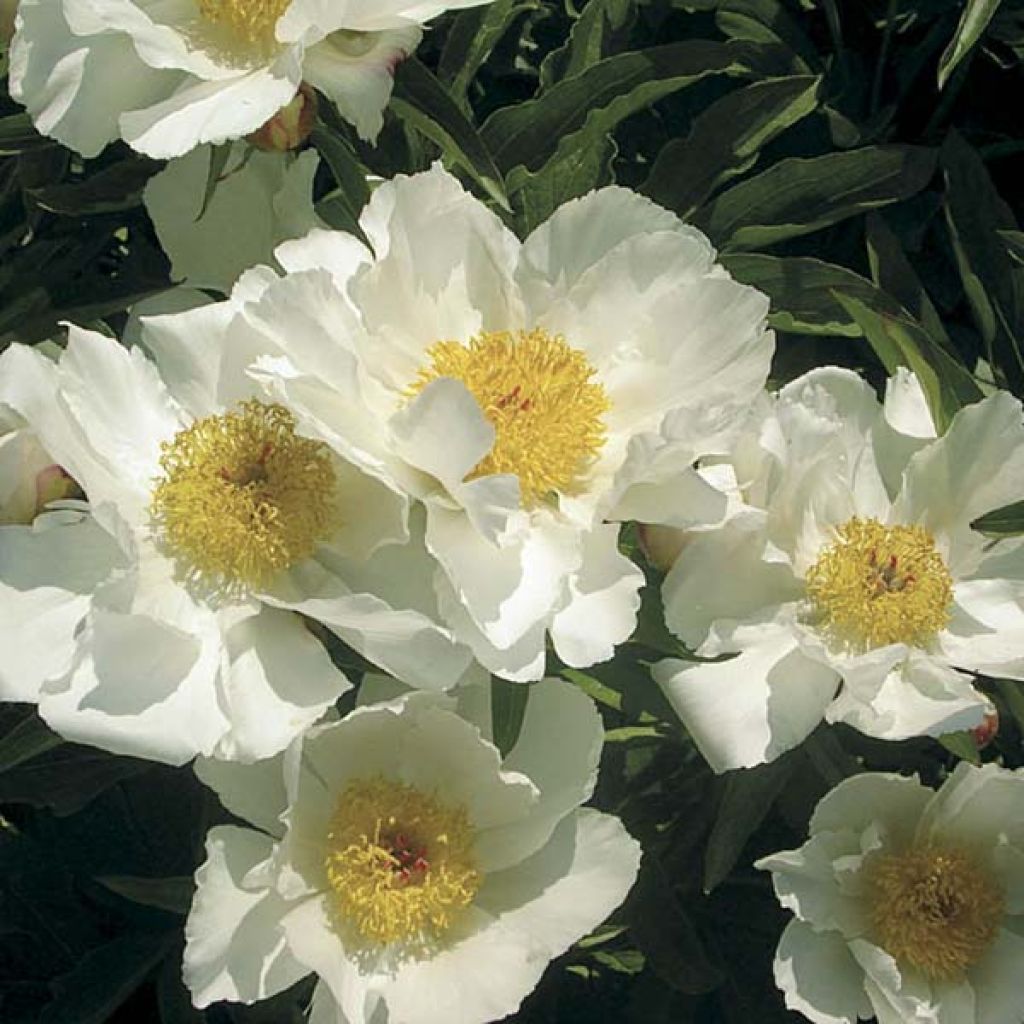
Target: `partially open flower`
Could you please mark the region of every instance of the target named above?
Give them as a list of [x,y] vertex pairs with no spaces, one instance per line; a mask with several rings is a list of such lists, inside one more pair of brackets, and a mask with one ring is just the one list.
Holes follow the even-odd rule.
[[562,681],[548,679],[531,688],[520,738],[504,760],[490,740],[486,722],[478,727],[455,713],[455,700],[421,693],[358,709],[342,720],[314,728],[275,761],[249,766],[203,762],[197,770],[232,812],[255,827],[217,826],[207,836],[207,860],[197,873],[197,889],[185,930],[184,978],[198,1007],[223,999],[249,1003],[272,996],[311,972],[318,976],[310,1019],[313,1024],[363,1024],[383,1019],[410,1024],[481,1024],[512,1014],[537,983],[548,962],[602,921],[623,900],[637,874],[640,850],[616,818],[579,807],[592,792],[602,741],[601,720],[587,697]]
[[822,799],[810,822],[810,839],[801,848],[762,858],[755,866],[771,872],[778,900],[796,915],[783,934],[775,960],[775,976],[789,1006],[818,1024],[852,1024],[875,1015],[881,1024],[917,1021],[943,1024],[1018,1024],[1024,1017],[1018,977],[1024,957],[1024,773],[989,765],[977,769],[963,761],[936,794],[913,779],[887,774],[863,774],[847,779]]
[[307,83],[301,83],[296,96],[255,132],[246,137],[246,141],[260,150],[270,152],[285,152],[297,149],[305,143],[311,133],[316,120],[317,108],[316,92]]

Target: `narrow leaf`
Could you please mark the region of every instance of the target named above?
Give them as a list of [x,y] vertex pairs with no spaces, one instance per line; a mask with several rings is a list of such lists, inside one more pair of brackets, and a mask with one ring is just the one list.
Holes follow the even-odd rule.
[[1024,533],[1024,500],[1017,502],[989,512],[971,523],[971,528],[990,536],[1001,537],[1017,536]]
[[45,753],[65,742],[45,724],[32,709],[28,715],[10,729],[0,740],[0,772],[7,771],[32,758]]
[[1000,5],[1001,0],[967,0],[955,33],[939,61],[938,74],[938,86],[941,91],[955,70],[981,38]]
[[867,147],[810,158],[791,158],[780,161],[766,171],[734,186],[696,213],[693,221],[703,227],[717,245],[740,249],[753,249],[803,235],[875,208],[905,199],[919,192],[931,179],[935,165],[935,151],[921,147],[895,145]]
[[130,901],[184,916],[189,912],[195,888],[193,876],[157,878],[126,876],[106,876],[95,879],[107,888]]
[[492,722],[492,734],[495,745],[504,757],[510,752],[517,742],[522,726],[529,696],[529,684],[516,683],[493,677],[491,684]]

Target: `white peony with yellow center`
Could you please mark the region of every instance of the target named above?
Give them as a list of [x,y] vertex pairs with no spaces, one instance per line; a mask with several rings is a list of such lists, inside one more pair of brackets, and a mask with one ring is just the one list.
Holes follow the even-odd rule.
[[402,0],[382,6],[377,0],[351,0],[330,4],[310,0],[88,0],[20,0],[10,59],[11,96],[26,106],[38,130],[89,158],[96,155],[109,143],[121,138],[138,151],[155,158],[181,157],[203,143],[218,144],[252,134],[294,98],[302,81],[323,92],[364,139],[373,140],[382,126],[382,112],[391,94],[394,66],[417,47],[425,22],[446,9],[471,6],[488,0]]
[[775,960],[775,977],[788,1006],[818,1024],[852,1024],[875,1015],[880,1022],[927,1021],[954,1024],[1019,1024],[1022,1011],[1019,976],[1024,950],[1024,771],[1007,771],[991,763],[978,769],[963,761],[937,792],[901,776],[869,773],[848,778],[822,799],[809,822],[810,837],[803,847],[762,858],[756,866],[772,873],[776,896],[795,916],[784,931]]
[[[82,488],[60,508],[37,516],[32,526],[0,526],[0,645],[9,653],[0,669],[0,699],[37,702],[42,717],[64,737],[121,752],[179,764],[199,754],[249,761],[275,754],[333,703],[350,684],[294,609],[301,606],[367,657],[416,686],[439,689],[455,684],[470,664],[470,653],[439,623],[436,600],[414,584],[430,563],[404,497],[305,433],[294,413],[265,397],[209,343],[212,322],[225,317],[224,308],[212,306],[143,321],[142,337],[158,358],[160,370],[138,348],[129,350],[110,338],[72,327],[67,348],[56,364],[31,349],[15,345],[4,354],[0,401],[16,412],[56,463]],[[245,286],[258,289],[259,275],[249,275]]]
[[1024,544],[1018,540],[991,541],[970,525],[984,513],[1014,502],[1024,490],[1024,424],[1020,402],[1001,392],[962,410],[938,439],[916,379],[904,371],[890,381],[884,405],[854,373],[827,367],[806,374],[760,405],[724,463],[712,467],[718,481],[731,479],[732,512],[723,526],[687,535],[663,584],[667,624],[702,657],[736,656],[711,663],[667,659],[654,668],[655,677],[713,767],[721,771],[768,761],[799,743],[821,720],[845,722],[871,735],[891,739],[951,732],[981,724],[988,702],[971,684],[970,671],[1024,680]]
[[[537,983],[548,962],[602,921],[623,900],[636,876],[641,851],[617,819],[579,806],[589,798],[595,782],[603,734],[599,715],[587,697],[563,680],[547,679],[531,687],[520,737],[504,759],[490,740],[489,684],[459,689],[458,699],[419,693],[361,707],[344,719],[311,729],[281,757],[252,766],[200,761],[196,770],[229,810],[254,827],[221,826],[210,831],[185,932],[184,978],[199,1008],[222,999],[247,1003],[271,997],[312,972],[318,977],[310,1015],[311,1024],[366,1024],[379,1018],[414,1024],[481,1024],[511,1015]],[[473,721],[456,714],[456,705],[477,710]]]
[[699,456],[720,453],[764,383],[773,347],[765,296],[732,280],[716,263],[708,239],[670,213],[625,189],[607,188],[565,205],[521,242],[451,176],[439,168],[379,185],[359,222],[373,250],[343,232],[318,232],[278,247],[276,258],[287,272],[240,316],[230,343],[256,355],[251,372],[272,399],[294,408],[325,442],[374,473],[381,473],[425,507],[425,541],[436,563],[431,583],[447,623],[489,670],[512,680],[542,677],[548,637],[562,661],[581,667],[606,659],[634,631],[642,573],[618,549],[620,522],[666,509],[677,526],[721,521],[726,499],[690,468]]

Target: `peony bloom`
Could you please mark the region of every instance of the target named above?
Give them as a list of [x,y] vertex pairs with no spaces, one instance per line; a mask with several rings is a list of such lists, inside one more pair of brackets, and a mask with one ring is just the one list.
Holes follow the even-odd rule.
[[303,80],[323,92],[366,140],[375,138],[382,124],[382,111],[390,96],[394,64],[416,49],[423,22],[448,8],[470,6],[485,0],[401,0],[383,5],[374,0],[356,0],[331,4],[314,0],[21,0],[11,52],[10,85],[12,96],[26,105],[39,131],[90,158],[119,137],[139,152],[157,158],[180,157],[202,143],[220,143],[253,133],[294,98]]
[[211,197],[205,201],[213,148],[204,145],[171,162],[145,185],[144,200],[161,245],[172,263],[172,277],[191,288],[211,288],[226,293],[247,268],[272,261],[274,247],[286,239],[302,236],[315,227],[322,226],[313,206],[313,182],[320,162],[315,151],[308,150],[298,155],[254,151],[244,143],[235,143]]
[[318,976],[310,1024],[367,1024],[371,1019],[416,1024],[472,1024],[504,1018],[535,987],[548,962],[601,922],[624,899],[636,876],[641,850],[616,818],[580,807],[593,790],[602,740],[601,720],[587,698],[563,681],[548,679],[531,689],[521,735],[504,761],[483,730],[455,713],[453,699],[422,693],[358,709],[342,720],[315,727],[272,762],[250,766],[208,762],[198,766],[201,777],[217,791],[226,807],[254,827],[220,826],[210,831],[185,932],[184,978],[198,1007],[223,999],[247,1003],[271,997],[312,972]]
[[1024,957],[1024,770],[1008,771],[991,764],[977,768],[962,761],[938,792],[898,775],[871,773],[849,777],[821,800],[810,822],[810,839],[799,849],[762,858],[755,866],[771,872],[778,901],[797,916],[783,932],[775,960],[775,977],[788,1005],[818,1024],[849,1024],[875,1016],[879,1024],[1018,1024],[1024,1020],[1024,1004],[1020,997],[1020,972]]
[[[83,490],[86,499],[37,517],[33,525],[0,527],[0,697],[38,703],[41,716],[63,736],[109,749],[179,764],[199,753],[248,761],[277,753],[350,686],[292,608],[318,613],[342,639],[413,685],[441,687],[456,683],[471,659],[431,617],[431,594],[424,607],[417,581],[428,561],[402,495],[303,434],[292,412],[252,396],[247,378],[222,361],[202,328],[216,306],[147,321],[143,336],[159,355],[160,370],[137,349],[127,350],[107,337],[72,327],[66,352],[56,364],[23,345],[7,350],[0,399],[15,410]],[[189,325],[180,338],[164,325],[181,319]]]
[[958,412],[945,435],[936,439],[915,379],[905,374],[892,381],[885,406],[855,373],[826,367],[800,377],[754,413],[749,428],[734,446],[730,463],[739,505],[722,527],[692,534],[663,584],[667,625],[702,657],[736,654],[736,658],[710,663],[669,659],[655,666],[655,676],[715,771],[748,766],[772,759],[800,742],[824,718],[887,740],[944,733],[980,725],[989,704],[971,685],[970,671],[1024,680],[1024,541],[991,541],[970,527],[980,515],[1018,499],[1024,488],[1024,428],[1020,402],[1003,392]]
[[609,658],[634,629],[642,574],[618,549],[618,521],[668,512],[673,525],[714,522],[724,515],[725,498],[689,468],[699,456],[724,450],[727,437],[763,386],[773,348],[765,296],[732,280],[716,263],[708,239],[673,215],[623,188],[607,188],[565,205],[521,243],[449,174],[439,169],[379,185],[359,222],[374,252],[343,232],[317,232],[279,247],[276,257],[288,272],[241,309],[234,337],[250,351],[265,350],[252,372],[276,399],[297,410],[316,435],[365,468],[384,474],[426,507],[426,544],[438,564],[432,581],[447,621],[488,669],[514,681],[543,676],[547,634],[562,661],[579,667]]

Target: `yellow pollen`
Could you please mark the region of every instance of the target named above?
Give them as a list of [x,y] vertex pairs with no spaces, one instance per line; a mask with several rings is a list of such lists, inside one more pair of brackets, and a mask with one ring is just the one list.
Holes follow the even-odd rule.
[[878,520],[853,518],[838,528],[838,540],[823,551],[806,576],[807,593],[820,617],[822,628],[838,642],[860,652],[898,642],[921,646],[948,624],[952,599],[952,577],[929,532],[921,526],[883,526]]
[[596,372],[581,352],[570,347],[563,337],[536,330],[528,332],[483,332],[464,345],[455,341],[436,342],[428,351],[431,361],[409,388],[409,394],[416,394],[435,378],[448,377],[461,381],[475,398],[497,434],[492,450],[471,472],[469,479],[495,474],[516,474],[524,506],[535,506],[554,491],[570,492],[581,472],[604,444],[606,435],[602,417],[611,405],[601,384],[592,380]]
[[163,474],[153,490],[150,508],[155,524],[172,551],[186,563],[190,574],[216,587],[253,587],[265,584],[276,573],[310,556],[318,542],[327,538],[337,524],[335,496],[336,481],[329,451],[323,443],[296,436],[294,416],[282,406],[252,400],[240,404],[238,411],[200,419],[162,445],[160,464]]
[[903,966],[912,966],[932,980],[952,980],[962,978],[965,971],[982,957],[997,935],[1004,912],[1005,896],[999,884],[976,858],[961,848],[923,844],[898,854],[879,855],[868,864],[865,875],[868,910],[876,942]]
[[224,26],[243,41],[253,44],[269,44],[273,42],[276,23],[288,7],[290,0],[199,0],[200,13],[210,22]]
[[368,949],[398,942],[415,951],[422,950],[441,938],[475,897],[482,880],[475,861],[472,829],[465,808],[446,804],[411,786],[377,776],[350,783],[339,797],[329,826],[325,864],[335,922],[356,942]]

